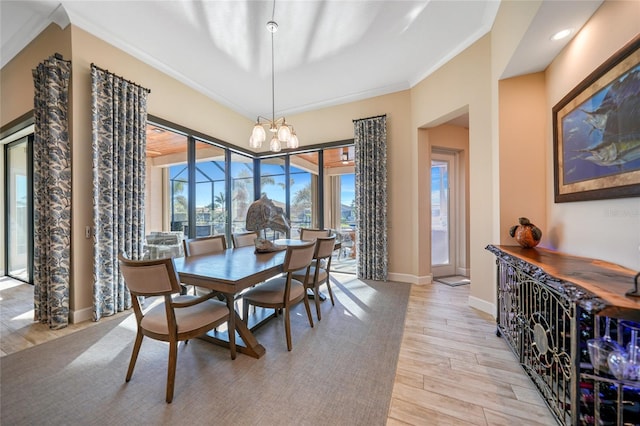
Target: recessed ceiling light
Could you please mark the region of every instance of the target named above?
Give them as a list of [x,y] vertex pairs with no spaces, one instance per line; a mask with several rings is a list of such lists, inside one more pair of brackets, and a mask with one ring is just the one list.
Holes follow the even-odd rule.
[[562,30],[557,32],[551,36],[551,40],[554,41],[560,40],[565,38],[569,36],[571,33],[572,32],[571,29],[564,29]]

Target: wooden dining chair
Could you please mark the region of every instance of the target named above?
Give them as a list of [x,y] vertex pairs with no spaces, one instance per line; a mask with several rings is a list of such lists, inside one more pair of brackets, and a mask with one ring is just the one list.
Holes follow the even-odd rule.
[[329,237],[331,233],[331,229],[324,229],[304,228],[300,228],[300,240],[305,241],[312,241],[319,237]]
[[248,246],[255,245],[255,239],[258,238],[258,231],[248,231],[250,232],[234,233],[232,235],[232,239],[233,247],[236,248]]
[[203,237],[187,239],[184,240],[184,246],[185,256],[192,256],[213,253],[222,251],[227,248],[226,237],[223,233],[218,235]]
[[[119,265],[127,287],[130,291],[137,323],[137,333],[125,381],[130,382],[144,336],[169,343],[169,351],[166,390],[166,403],[172,402],[174,390],[178,342],[194,338],[226,322],[230,331],[235,329],[235,314],[226,303],[212,299],[216,294],[210,293],[200,297],[189,295],[174,295],[180,293],[180,285],[172,258],[137,261],[130,260],[119,254]],[[138,296],[158,296],[164,301],[143,313]],[[232,360],[236,358],[235,333],[229,332],[229,346]]]
[[[187,239],[183,240],[185,257],[222,252],[227,249],[226,237],[223,233],[218,235]],[[201,295],[211,292],[211,290],[202,287],[194,286],[194,294]]]
[[319,289],[322,284],[326,283],[327,288],[332,305],[335,306],[334,300],[330,283],[330,271],[332,256],[335,246],[336,236],[335,234],[330,237],[318,237],[316,240],[316,247],[312,262],[308,272],[306,268],[301,269],[293,273],[293,279],[300,281],[305,285],[305,289],[312,289],[316,308],[317,320],[321,320],[320,298]]
[[290,308],[303,300],[306,310],[310,326],[313,327],[313,321],[305,288],[303,283],[293,278],[293,272],[303,269],[307,269],[307,276],[309,272],[309,268],[315,252],[315,241],[300,245],[287,247],[283,267],[284,276],[272,279],[249,290],[243,296],[243,321],[248,323],[249,305],[275,309],[276,311],[280,309],[284,310],[285,331],[288,351],[292,351],[292,345],[290,319]]

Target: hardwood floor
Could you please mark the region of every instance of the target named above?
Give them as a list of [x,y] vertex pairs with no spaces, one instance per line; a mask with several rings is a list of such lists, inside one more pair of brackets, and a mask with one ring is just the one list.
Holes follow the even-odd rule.
[[[468,306],[469,285],[451,287],[438,283],[412,287],[389,412],[387,425],[555,425],[556,421],[502,339],[495,336],[495,322],[491,317]],[[62,330],[52,331],[45,325],[33,322],[33,287],[6,278],[0,278],[0,355],[6,355],[93,325],[91,321],[72,325]],[[112,320],[131,313],[126,312],[103,320]],[[341,274],[334,274],[339,280]]]
[[502,338],[497,338],[495,322],[492,317],[468,306],[469,285],[453,287],[435,282],[428,285],[412,287],[387,424],[392,426],[399,425],[555,425],[556,421]]

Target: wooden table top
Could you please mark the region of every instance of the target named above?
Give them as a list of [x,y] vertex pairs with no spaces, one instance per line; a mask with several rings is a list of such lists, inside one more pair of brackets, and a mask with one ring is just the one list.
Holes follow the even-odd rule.
[[519,246],[496,245],[486,247],[493,253],[492,246],[502,252],[520,259],[539,268],[547,274],[560,280],[574,284],[595,295],[608,306],[600,314],[612,316],[627,316],[631,314],[635,317],[640,316],[640,297],[627,296],[626,292],[634,288],[634,278],[637,272],[619,265],[609,262],[566,254],[543,248],[523,248]]
[[256,253],[253,246],[231,248],[219,253],[185,257],[174,259],[176,269],[183,283],[196,285],[227,293],[236,293],[250,286],[272,277],[281,272],[284,261],[285,251],[281,251],[266,253]]

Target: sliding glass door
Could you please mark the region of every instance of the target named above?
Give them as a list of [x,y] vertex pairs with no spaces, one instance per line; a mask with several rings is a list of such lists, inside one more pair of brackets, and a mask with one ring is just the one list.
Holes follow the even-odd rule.
[[6,208],[5,215],[5,260],[7,275],[25,282],[32,282],[33,252],[33,218],[32,185],[33,178],[32,167],[32,135],[10,143],[5,146],[5,202]]

